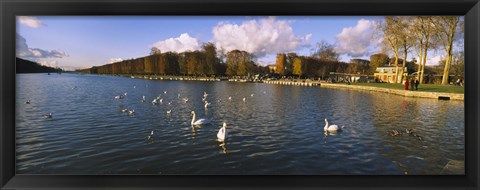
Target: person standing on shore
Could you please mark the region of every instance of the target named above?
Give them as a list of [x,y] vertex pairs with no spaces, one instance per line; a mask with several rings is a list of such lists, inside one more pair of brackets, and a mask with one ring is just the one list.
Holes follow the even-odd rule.
[[415,82],[413,78],[410,80],[411,91],[412,90],[413,92],[414,88]]
[[404,85],[404,89],[407,90],[408,90],[409,84],[408,78],[406,81],[405,79]]
[[415,90],[418,90],[419,80],[417,78],[415,81]]

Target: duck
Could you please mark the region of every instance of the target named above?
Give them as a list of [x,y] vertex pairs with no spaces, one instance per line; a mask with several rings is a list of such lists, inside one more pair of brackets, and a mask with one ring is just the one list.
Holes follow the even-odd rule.
[[131,115],[135,114],[135,110],[133,109],[129,111],[129,115]]
[[164,94],[167,94],[167,91],[164,91]]
[[393,137],[401,135],[402,134],[398,131],[394,129],[395,130],[390,131],[389,134],[389,135]]
[[408,134],[413,134],[413,129],[405,129],[405,132]]
[[124,96],[127,96],[127,92],[126,93],[125,91]]
[[26,104],[30,104],[30,100],[28,100],[24,103]]
[[227,128],[226,130],[227,125],[225,121],[223,124],[223,127],[219,129],[218,134],[217,132],[217,137],[219,141],[223,141],[222,142],[226,140],[227,136]]
[[325,117],[325,121],[326,125],[325,123],[324,131],[341,131],[343,128],[343,126],[341,127],[336,126],[338,125],[330,125],[329,127],[328,122],[328,121]]
[[230,95],[228,99],[231,100],[232,100],[232,97]]
[[154,99],[153,101],[152,99],[152,104],[155,105],[158,103],[157,100],[158,99]]
[[119,95],[115,96],[115,99],[123,99],[124,96],[122,95]]
[[187,98],[183,98],[183,99],[185,103],[188,102],[189,99]]
[[153,138],[154,133],[152,130],[149,136],[148,134],[147,140],[152,140]]
[[51,113],[47,114],[45,114],[44,117],[45,119],[49,119],[53,118],[53,114]]
[[129,110],[126,108],[120,110],[125,113],[126,112]]
[[244,102],[246,102],[246,98],[244,96],[243,101]]
[[167,114],[171,114],[172,110],[167,110],[166,114],[167,112]]
[[191,113],[193,117],[192,118],[191,124],[192,126],[196,125],[200,125],[210,123],[210,120],[202,118],[195,121],[195,113],[193,110]]
[[255,95],[252,93],[251,96],[252,97]]

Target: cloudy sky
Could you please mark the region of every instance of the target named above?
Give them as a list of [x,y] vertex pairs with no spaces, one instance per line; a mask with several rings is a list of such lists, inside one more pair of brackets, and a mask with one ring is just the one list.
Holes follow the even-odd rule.
[[[338,17],[328,16],[289,17],[279,16],[275,17],[223,16],[208,16],[192,17],[188,16],[174,17],[161,16],[155,17],[133,16],[104,16],[100,17],[88,16],[17,16],[17,56],[47,65],[69,69],[85,68],[148,55],[152,47],[157,47],[163,52],[171,51],[180,52],[200,49],[202,44],[208,42],[214,43],[217,48],[222,48],[228,51],[235,49],[243,50],[254,54],[258,59],[259,64],[265,65],[275,63],[275,54],[285,52],[294,52],[300,55],[310,55],[316,44],[323,40],[335,45],[336,52],[342,53],[340,59],[347,62],[352,58],[362,58],[369,59],[370,54],[379,53],[379,46],[372,34],[375,22],[380,17],[348,17],[344,16]],[[431,54],[430,64],[437,63],[440,55]]]

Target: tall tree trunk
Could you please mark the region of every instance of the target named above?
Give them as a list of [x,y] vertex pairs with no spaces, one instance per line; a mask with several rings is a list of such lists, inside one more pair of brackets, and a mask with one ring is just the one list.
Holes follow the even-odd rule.
[[444,85],[448,84],[448,80],[449,74],[452,58],[453,41],[457,23],[459,21],[452,19],[450,23],[449,32],[448,43],[446,48],[447,52],[447,57],[445,65],[444,70],[442,81],[442,85]]

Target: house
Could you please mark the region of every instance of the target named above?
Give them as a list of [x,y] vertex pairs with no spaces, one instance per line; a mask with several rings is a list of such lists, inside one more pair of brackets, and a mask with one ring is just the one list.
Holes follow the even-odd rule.
[[[394,66],[385,66],[381,67],[377,67],[377,68],[374,74],[374,78],[380,82],[394,83],[396,79],[396,67]],[[408,68],[404,67],[404,71],[406,71],[406,69]],[[398,68],[401,69],[402,67]],[[401,72],[400,74],[402,74]],[[401,77],[400,75],[399,77]]]

